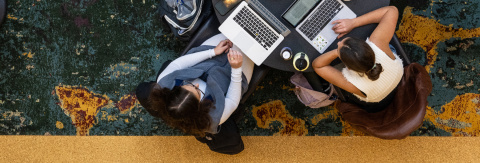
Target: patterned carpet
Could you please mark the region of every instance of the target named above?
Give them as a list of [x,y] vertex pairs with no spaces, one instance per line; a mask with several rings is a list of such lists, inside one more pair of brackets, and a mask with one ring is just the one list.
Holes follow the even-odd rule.
[[[152,117],[139,105],[133,92],[138,82],[155,80],[155,74],[163,62],[176,58],[185,45],[164,29],[156,12],[157,8],[155,1],[77,0],[47,1],[43,0],[18,0],[8,2],[7,18],[0,27],[0,133],[4,135],[184,135],[178,131],[171,129],[160,120]],[[452,0],[430,0],[408,1],[392,0],[391,4],[397,7],[401,14],[396,32],[411,60],[424,65],[432,78],[433,90],[428,99],[429,103],[423,125],[411,136],[476,136],[480,134],[480,110],[479,77],[480,62],[475,58],[480,52],[480,2],[468,0],[464,1]],[[247,100],[245,118],[239,125],[242,135],[306,135],[339,136],[364,135],[342,120],[334,106],[317,109],[308,108],[298,101],[293,93],[293,86],[288,79],[294,73],[271,70],[251,97]]]

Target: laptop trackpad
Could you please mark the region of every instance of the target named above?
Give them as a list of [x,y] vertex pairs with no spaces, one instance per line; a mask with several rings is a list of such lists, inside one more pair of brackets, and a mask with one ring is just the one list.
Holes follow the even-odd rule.
[[237,41],[234,43],[244,52],[248,51],[249,48],[252,47],[253,44],[255,40],[252,39],[249,35],[244,32],[239,32],[235,37],[233,40]]

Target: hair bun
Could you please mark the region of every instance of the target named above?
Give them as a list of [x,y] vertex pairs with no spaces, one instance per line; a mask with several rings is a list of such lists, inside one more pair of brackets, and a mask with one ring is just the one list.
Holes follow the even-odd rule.
[[383,68],[381,64],[377,63],[375,63],[373,67],[369,71],[365,72],[365,73],[369,79],[373,80],[374,81],[378,79],[380,75],[381,72],[383,72]]

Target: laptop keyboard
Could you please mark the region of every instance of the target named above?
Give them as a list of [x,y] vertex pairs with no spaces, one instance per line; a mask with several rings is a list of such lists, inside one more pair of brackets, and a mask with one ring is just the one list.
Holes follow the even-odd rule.
[[320,32],[335,16],[343,7],[337,0],[323,0],[326,1],[313,11],[314,12],[306,21],[305,19],[305,23],[300,26],[299,30],[305,34],[310,40],[313,40]]
[[240,12],[232,19],[236,22],[244,29],[261,45],[267,50],[272,46],[275,41],[279,38],[277,33],[268,27],[268,24],[262,23],[262,21],[249,10],[245,7],[240,10]]

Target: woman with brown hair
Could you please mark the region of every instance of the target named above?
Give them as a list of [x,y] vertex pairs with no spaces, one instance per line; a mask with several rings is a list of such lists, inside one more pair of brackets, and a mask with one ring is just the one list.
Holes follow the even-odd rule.
[[238,106],[242,96],[246,91],[253,72],[254,63],[247,57],[243,57],[241,52],[222,34],[218,34],[207,40],[200,46],[192,49],[185,55],[178,58],[171,62],[160,74],[157,78],[157,83],[153,87],[148,98],[148,105],[144,106],[151,115],[160,118],[169,126],[179,129],[185,133],[193,135],[200,141],[207,144],[211,150],[222,153],[231,154],[235,154],[243,151],[243,142],[240,137],[237,126],[231,116]]
[[[377,112],[384,108],[389,104],[393,97],[395,89],[403,75],[403,67],[402,60],[397,56],[393,47],[388,45],[394,34],[399,12],[395,6],[388,6],[373,11],[359,17],[352,19],[335,20],[333,30],[339,34],[338,38],[342,37],[353,29],[367,24],[378,23],[377,27],[366,41],[348,37],[338,42],[338,48],[323,54],[314,60],[313,67],[316,73],[324,79],[329,82],[352,94],[350,102],[354,102],[369,112]],[[338,58],[346,65],[341,72],[329,65],[335,58]]]

